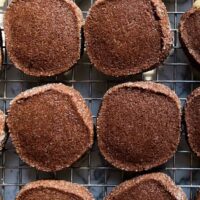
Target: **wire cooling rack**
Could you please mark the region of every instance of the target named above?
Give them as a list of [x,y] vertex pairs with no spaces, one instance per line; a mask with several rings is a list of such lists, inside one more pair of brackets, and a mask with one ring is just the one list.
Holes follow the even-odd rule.
[[[79,90],[87,102],[93,114],[94,123],[96,123],[96,117],[102,97],[108,88],[119,83],[127,81],[145,80],[149,80],[165,84],[174,90],[179,97],[183,105],[187,96],[192,90],[200,85],[200,74],[193,70],[190,65],[180,46],[177,29],[180,17],[184,12],[192,6],[193,0],[164,0],[168,11],[171,24],[172,32],[174,36],[174,45],[170,55],[163,65],[152,71],[125,79],[115,79],[104,75],[97,71],[90,63],[85,52],[83,56],[76,66],[70,71],[64,74],[51,78],[36,78],[25,75],[16,69],[10,62],[7,56],[5,46],[5,39],[3,45],[5,57],[3,69],[0,73],[0,108],[6,113],[10,101],[19,93],[29,88],[51,82],[62,82]],[[97,145],[95,144],[92,150],[88,153],[70,168],[56,173],[45,173],[31,168],[21,161],[15,151],[9,138],[4,151],[0,154],[0,199],[5,200],[14,200],[16,194],[25,183],[40,179],[60,179],[82,184],[87,187],[94,195],[97,200],[102,200],[105,195],[111,191],[113,187],[125,180],[137,176],[138,174],[123,172],[112,167],[103,159],[99,152]],[[193,200],[200,185],[200,160],[190,150],[187,143],[184,125],[183,125],[181,142],[175,156],[165,165],[150,171],[161,171],[171,176],[177,185],[181,186],[186,193],[189,199]],[[76,0],[76,2],[83,12],[85,18],[88,11],[94,0]],[[3,18],[3,14],[8,4],[8,0],[0,0],[0,20],[1,30],[4,37],[2,22]]]

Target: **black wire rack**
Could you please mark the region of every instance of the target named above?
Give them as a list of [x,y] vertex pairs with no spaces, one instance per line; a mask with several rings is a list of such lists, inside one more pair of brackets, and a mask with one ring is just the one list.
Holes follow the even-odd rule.
[[[37,78],[25,75],[15,68],[10,61],[6,52],[4,34],[2,23],[3,19],[3,14],[7,6],[10,1],[6,0],[0,0],[0,22],[3,39],[4,62],[2,71],[0,73],[0,108],[6,113],[8,107],[11,100],[22,91],[32,87],[52,82],[61,82],[67,85],[71,86],[80,91],[91,110],[93,114],[94,123],[96,123],[96,118],[101,101],[104,94],[110,87],[123,82],[141,80],[145,80],[157,82],[165,84],[175,91],[184,105],[186,98],[194,88],[200,86],[200,73],[196,72],[191,66],[183,51],[179,42],[178,30],[178,26],[181,15],[192,6],[194,0],[163,0],[167,8],[171,24],[171,28],[174,38],[173,48],[170,55],[165,61],[163,65],[156,69],[142,74],[122,79],[117,79],[106,76],[96,70],[91,64],[85,52],[82,57],[73,69],[61,75],[50,78]],[[84,156],[75,164],[71,168],[54,173],[44,173],[28,166],[22,162],[16,153],[9,138],[6,144],[6,147],[0,155],[0,200],[14,200],[17,193],[23,185],[34,180],[45,179],[56,179],[65,180],[81,184],[89,188],[97,200],[102,200],[106,194],[110,192],[114,187],[123,181],[139,175],[138,173],[131,173],[123,172],[112,167],[106,162],[100,154],[96,142],[91,151]],[[193,200],[200,185],[200,159],[195,156],[190,150],[187,143],[184,124],[182,130],[182,138],[177,152],[173,158],[166,164],[158,168],[154,169],[149,172],[161,171],[169,175],[186,193],[189,199]],[[86,17],[88,10],[94,2],[93,0],[76,0],[77,4],[82,10],[84,17]]]

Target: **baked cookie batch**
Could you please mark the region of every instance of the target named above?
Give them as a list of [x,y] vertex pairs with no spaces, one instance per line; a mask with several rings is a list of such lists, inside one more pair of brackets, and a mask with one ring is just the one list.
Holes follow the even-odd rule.
[[[85,43],[87,52],[92,64],[104,74],[115,77],[132,75],[144,72],[159,66],[169,55],[172,45],[172,37],[168,15],[164,3],[160,0],[97,0],[90,9],[85,22],[78,6],[72,0],[12,0],[8,7],[4,17],[4,25],[7,51],[10,59],[16,67],[26,74],[39,77],[46,76],[53,76],[69,70],[78,62]],[[195,89],[188,98],[183,113],[181,109],[181,104],[177,95],[168,87],[158,83],[140,81],[124,83],[110,88],[103,97],[97,120],[96,130],[98,145],[101,153],[110,164],[119,169],[132,172],[143,172],[164,164],[172,158],[176,151],[180,141],[181,133],[181,117],[184,116],[187,129],[188,141],[192,150],[200,157],[200,88]],[[54,83],[33,88],[20,94],[12,100],[6,117],[0,111],[0,149],[1,151],[7,137],[4,124],[7,124],[10,136],[18,154],[23,161],[36,169],[48,172],[54,172],[69,167],[74,163],[92,147],[94,140],[94,126],[91,112],[81,94],[74,89],[63,84]],[[116,187],[104,200],[172,200],[187,200],[186,194],[164,173],[150,173],[125,182]],[[32,182],[23,187],[17,196],[15,200],[48,200],[52,199],[67,200],[94,200],[92,194],[82,186],[64,181],[52,180]],[[184,14],[180,21],[180,40],[185,52],[196,68],[200,70],[200,4],[198,0],[191,9]]]

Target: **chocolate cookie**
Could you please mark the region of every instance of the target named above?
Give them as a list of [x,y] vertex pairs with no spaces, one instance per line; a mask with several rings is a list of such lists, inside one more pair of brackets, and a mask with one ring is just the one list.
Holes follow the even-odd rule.
[[187,101],[185,107],[185,119],[187,130],[188,136],[188,140],[191,148],[200,158],[200,88],[196,88],[192,93],[187,99]]
[[43,181],[36,181],[28,184],[22,188],[22,189],[17,196],[16,200],[64,200],[68,199],[73,200],[94,200],[94,199],[91,193],[85,188],[77,184],[70,183],[65,181],[45,180],[41,180]]
[[7,138],[7,133],[5,131],[5,117],[4,113],[0,110],[0,152],[4,147],[4,145]]
[[75,90],[62,84],[50,84],[34,88],[21,93],[12,101],[8,113],[7,122],[11,137],[17,152],[21,158],[24,161],[31,166],[44,171],[56,171],[70,166],[82,156],[93,144],[93,122],[91,114],[86,104],[78,91]]
[[170,32],[170,27],[167,12],[163,2],[160,0],[125,0],[97,0],[91,8],[84,27],[87,51],[91,61],[97,69],[108,75],[117,76],[126,76],[132,74],[136,74],[154,68],[164,61],[164,60],[168,55],[172,45],[172,36]]
[[180,101],[174,92],[167,87],[163,85],[150,82],[138,82],[132,83],[130,82],[113,87],[105,94],[99,113],[97,124],[98,144],[100,149],[106,160],[116,167],[128,171],[140,171],[147,170],[165,163],[172,157],[176,150],[179,143],[180,137],[181,120]]
[[134,179],[125,182],[116,187],[105,199],[106,200],[120,200],[124,199],[129,200],[153,200],[157,199],[162,200],[187,200],[187,198],[185,194],[182,190],[181,188],[177,187],[170,177],[162,173],[151,173],[153,174],[144,175]]
[[197,63],[197,66],[200,65],[200,48],[199,50],[200,42],[200,5],[196,4],[194,4],[194,6],[189,10],[182,15],[180,22],[179,29],[180,37],[180,41],[186,54],[188,55],[188,57],[192,63],[196,65]]
[[81,28],[83,21],[83,17],[80,10],[72,0],[47,0],[43,1],[39,0],[13,0],[8,7],[4,19],[4,25],[7,48],[8,54],[11,60],[15,65],[18,68],[27,74],[35,76],[52,76],[68,70],[76,63],[80,56],[81,38]]

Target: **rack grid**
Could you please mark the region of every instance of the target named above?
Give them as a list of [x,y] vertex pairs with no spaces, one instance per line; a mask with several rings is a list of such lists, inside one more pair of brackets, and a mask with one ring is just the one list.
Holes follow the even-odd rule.
[[[171,24],[171,28],[174,38],[173,48],[169,56],[166,60],[163,65],[156,69],[142,74],[126,78],[119,78],[117,79],[106,76],[96,70],[91,64],[85,52],[82,57],[73,69],[61,75],[51,78],[37,78],[25,75],[15,68],[10,61],[7,55],[5,45],[5,38],[2,47],[4,51],[4,62],[2,71],[0,73],[0,108],[6,113],[10,101],[20,92],[32,87],[52,82],[60,82],[71,86],[80,91],[92,111],[93,115],[94,123],[96,123],[96,116],[103,96],[107,89],[119,83],[130,81],[145,80],[162,83],[173,89],[178,94],[183,106],[187,96],[192,90],[200,85],[200,74],[193,69],[186,57],[179,42],[178,31],[178,25],[181,15],[192,6],[194,0],[163,0],[167,8]],[[56,179],[65,180],[81,184],[89,188],[97,200],[102,200],[105,195],[111,191],[113,187],[117,185],[123,181],[139,175],[138,173],[133,173],[123,172],[112,167],[104,160],[100,154],[96,143],[91,150],[76,163],[71,168],[54,173],[44,173],[28,166],[22,162],[16,153],[9,138],[5,148],[0,155],[0,200],[14,200],[17,193],[23,185],[31,181],[42,179]],[[182,138],[177,152],[173,158],[166,164],[158,168],[151,170],[150,172],[161,171],[172,177],[176,184],[182,187],[190,200],[194,199],[197,191],[200,187],[200,159],[195,156],[190,150],[187,143],[184,123],[182,129]],[[93,0],[76,0],[77,5],[82,9],[84,17],[86,17],[88,10],[94,2]],[[2,22],[3,18],[3,14],[10,0],[5,0],[0,2],[0,23],[3,36],[4,34]]]

